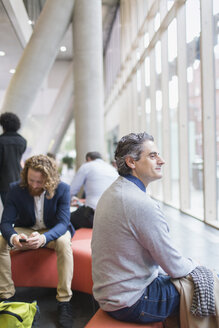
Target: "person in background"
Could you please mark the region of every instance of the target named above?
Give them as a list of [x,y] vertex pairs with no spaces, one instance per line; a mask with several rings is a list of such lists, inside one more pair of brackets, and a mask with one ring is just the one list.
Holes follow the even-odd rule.
[[21,125],[18,116],[13,113],[7,112],[0,115],[0,124],[3,129],[3,134],[0,135],[0,197],[4,206],[7,193],[9,189],[9,185],[10,183],[18,180],[20,176],[21,166],[21,159],[24,152],[26,148],[27,143],[25,139],[19,134],[17,132],[20,128]]
[[115,160],[111,160],[111,165],[117,169],[116,161]]
[[1,300],[6,300],[12,297],[15,293],[15,289],[11,274],[10,249],[23,250],[37,249],[43,247],[54,249],[57,254],[58,284],[57,289],[58,313],[58,317],[60,328],[72,328],[72,311],[70,301],[72,294],[71,285],[73,274],[73,256],[71,246],[71,239],[75,232],[70,222],[70,186],[60,181],[55,161],[47,156],[42,155],[33,156],[26,160],[24,167],[21,173],[21,180],[17,182],[13,182],[10,186],[2,216],[0,227],[2,234],[0,238],[0,296]]
[[51,158],[55,160],[56,160],[56,155],[54,153],[48,152],[46,155]]
[[[192,273],[197,269],[197,265],[192,259],[183,257],[173,246],[169,233],[169,229],[164,215],[157,202],[146,193],[146,189],[150,183],[162,178],[162,168],[165,163],[159,152],[152,136],[145,133],[132,133],[125,136],[119,141],[115,153],[115,157],[120,177],[102,194],[95,211],[92,241],[92,263],[93,293],[101,308],[118,320],[131,322],[148,323],[162,321],[179,313],[180,295],[171,278],[180,278]],[[188,327],[197,327],[197,320],[195,324]],[[210,327],[210,325],[203,325],[199,327]]]
[[82,164],[78,171],[76,173],[71,184],[71,197],[76,196],[82,186],[84,188],[85,196],[85,205],[80,206],[77,210],[71,213],[71,222],[76,230],[82,227],[91,228],[93,227],[93,219],[95,210],[97,203],[101,196],[104,191],[115,181],[118,176],[116,169],[111,165],[103,161],[101,154],[98,152],[95,151],[86,153],[86,163]]

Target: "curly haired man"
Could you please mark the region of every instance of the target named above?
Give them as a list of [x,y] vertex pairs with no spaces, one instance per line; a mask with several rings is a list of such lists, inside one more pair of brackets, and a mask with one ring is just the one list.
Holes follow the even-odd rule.
[[0,136],[0,194],[3,205],[4,205],[8,189],[10,183],[18,180],[20,175],[21,167],[21,158],[26,148],[27,141],[19,134],[16,132],[20,129],[21,123],[20,125],[20,120],[16,114],[8,112],[6,112],[0,115],[0,124],[3,128],[3,132]]
[[10,299],[15,293],[14,283],[11,277],[10,252],[11,248],[22,250],[37,249],[41,247],[53,248],[57,254],[58,278],[57,295],[59,319],[60,328],[68,328],[72,327],[72,315],[70,301],[72,295],[71,284],[73,273],[73,258],[71,246],[71,239],[74,233],[74,229],[70,222],[70,187],[66,184],[60,181],[56,166],[55,161],[49,157],[44,155],[33,156],[27,160],[21,173],[21,180],[10,185],[3,213],[0,227],[2,234],[0,238],[0,299]]

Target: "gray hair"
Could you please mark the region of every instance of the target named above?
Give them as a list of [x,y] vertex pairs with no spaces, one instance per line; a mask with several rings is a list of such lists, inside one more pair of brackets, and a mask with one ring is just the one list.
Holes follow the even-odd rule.
[[130,174],[132,170],[128,165],[127,167],[126,161],[125,161],[128,156],[132,157],[135,161],[139,161],[143,149],[142,145],[143,145],[145,141],[154,141],[154,137],[150,135],[145,132],[141,133],[131,133],[127,135],[122,137],[118,143],[115,152],[115,158],[118,170],[118,173],[123,176],[124,175]]

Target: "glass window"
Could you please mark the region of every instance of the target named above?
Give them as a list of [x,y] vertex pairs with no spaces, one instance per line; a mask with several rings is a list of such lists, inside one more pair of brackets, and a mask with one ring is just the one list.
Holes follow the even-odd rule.
[[145,60],[145,85],[147,88],[150,84],[150,61],[149,57],[146,57]]
[[179,145],[178,130],[178,87],[177,64],[177,23],[175,18],[171,23],[168,28],[168,52],[169,74],[169,105],[170,129],[171,151],[171,164],[170,162],[171,170],[171,201],[174,207],[179,207],[179,153],[178,149]]
[[146,120],[146,129],[147,133],[151,133],[150,124],[151,107],[151,103],[150,98],[146,98],[145,104]]
[[146,96],[145,105],[146,123],[146,130],[149,134],[151,130],[150,128],[150,124],[151,106],[151,102],[149,97],[147,96],[151,93],[149,92],[150,80],[150,58],[146,56],[144,64],[145,66],[145,84],[146,90],[145,88]]
[[[214,36],[213,41],[214,39],[214,49],[215,71],[215,89],[216,109],[216,130],[217,158],[217,187],[218,199],[219,197],[219,2],[218,0],[214,0],[213,3],[213,12],[214,32]],[[219,218],[219,198],[218,200],[218,220]]]
[[[137,89],[136,87],[137,93],[137,122],[139,129],[141,126],[141,121],[143,113],[142,114],[143,109],[141,103],[141,93],[142,89],[141,80],[141,69],[140,66],[136,73],[136,79]],[[137,49],[136,58],[138,61],[140,58],[140,54],[139,49]]]
[[158,41],[155,46],[155,62],[156,82],[156,116],[157,130],[156,128],[157,134],[157,141],[156,141],[159,148],[159,151],[162,152],[162,110],[161,112],[162,106],[162,96],[160,79],[161,69],[161,43],[162,42]]
[[115,20],[110,36],[109,41],[105,50],[105,97],[109,94],[113,84],[115,81],[117,75],[120,70],[120,56],[121,58],[120,51],[120,34],[121,30],[120,17],[120,10],[118,10],[116,14]]
[[188,0],[186,3],[186,32],[187,54],[187,71],[188,93],[188,101],[189,147],[189,159],[190,181],[190,207],[189,211],[195,216],[203,220],[204,209],[203,198],[203,159],[202,126],[202,114],[201,91],[201,78],[200,55],[200,1]]
[[155,49],[155,58],[156,62],[155,66],[156,70],[156,73],[159,74],[161,73],[161,43],[159,40],[156,44]]
[[[158,41],[155,46],[155,64],[156,84],[156,91],[155,95],[156,109],[156,132],[157,130],[156,137],[156,143],[161,154],[162,154],[162,95],[160,79],[161,77],[161,43],[162,42]],[[157,181],[157,191],[156,195],[161,201],[163,197],[162,188],[162,180],[158,180],[160,181]]]
[[149,44],[149,33],[147,33],[149,32],[145,33],[144,38],[144,44],[145,48],[147,48]]
[[154,20],[154,30],[157,31],[159,29],[160,25],[160,13],[158,12],[155,17]]
[[157,128],[157,142],[160,153],[162,153],[162,94],[161,90],[156,90],[156,110]]
[[139,68],[137,71],[137,80],[136,78],[137,86],[137,92],[140,93],[141,91],[141,72]]

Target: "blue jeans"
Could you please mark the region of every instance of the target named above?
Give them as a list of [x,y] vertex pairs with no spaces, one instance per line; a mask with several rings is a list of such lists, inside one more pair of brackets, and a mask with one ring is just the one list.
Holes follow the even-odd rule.
[[113,312],[108,312],[110,316],[114,317],[116,319],[123,321],[141,323],[149,323],[163,321],[168,317],[175,314],[179,313],[179,308],[180,296],[174,285],[171,282],[169,276],[164,276],[160,275],[148,286],[146,288],[143,294],[139,300],[133,305]]

